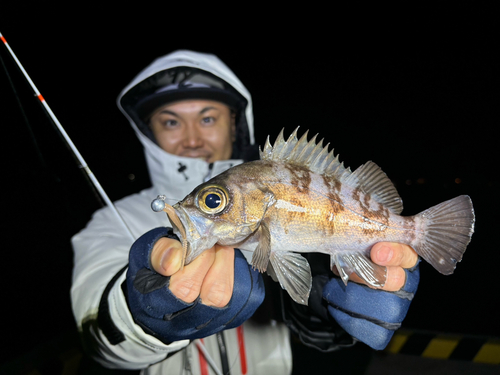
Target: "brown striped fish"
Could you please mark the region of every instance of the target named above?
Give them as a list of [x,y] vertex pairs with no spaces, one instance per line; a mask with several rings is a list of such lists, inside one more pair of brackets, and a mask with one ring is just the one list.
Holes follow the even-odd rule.
[[317,252],[329,254],[332,268],[336,267],[345,284],[353,272],[374,287],[382,287],[386,279],[386,268],[373,263],[368,256],[371,248],[376,242],[389,241],[408,244],[425,260],[442,274],[451,274],[462,257],[474,231],[475,217],[471,199],[463,195],[439,204],[413,216],[400,216],[403,206],[395,187],[385,173],[371,160],[353,171],[345,167],[323,141],[316,142],[317,136],[308,141],[307,132],[298,140],[297,128],[286,141],[281,132],[272,146],[267,138],[259,160],[238,165],[200,185],[181,201],[166,210],[175,232],[181,239],[186,249],[186,264],[217,243],[253,252],[251,264],[261,272],[267,271],[296,302],[307,305],[312,279],[309,264],[300,253]]

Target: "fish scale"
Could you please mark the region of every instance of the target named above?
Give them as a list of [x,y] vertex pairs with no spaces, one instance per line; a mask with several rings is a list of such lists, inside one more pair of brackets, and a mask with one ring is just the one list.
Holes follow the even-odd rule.
[[[268,137],[260,155],[261,159],[235,166],[197,187],[181,201],[173,206],[163,203],[175,233],[180,237],[186,250],[185,259],[186,265],[216,243],[253,251],[252,266],[262,272],[268,272],[297,303],[307,304],[312,282],[311,270],[307,261],[300,253],[317,252],[330,254],[332,270],[335,266],[345,284],[354,272],[372,287],[383,287],[386,277],[386,268],[373,263],[369,257],[370,248],[377,242],[388,241],[408,244],[425,260],[442,274],[451,274],[462,257],[474,231],[475,215],[470,197],[463,195],[439,204],[413,216],[400,216],[403,207],[401,198],[387,175],[371,160],[353,171],[345,167],[323,141],[316,142],[317,136],[307,140],[308,131],[298,140],[296,128],[286,141],[282,130],[272,146]],[[210,203],[204,200],[210,197]]]

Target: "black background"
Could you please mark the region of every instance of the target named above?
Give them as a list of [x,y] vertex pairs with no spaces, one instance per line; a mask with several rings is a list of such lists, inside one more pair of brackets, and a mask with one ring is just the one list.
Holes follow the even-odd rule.
[[[412,215],[442,201],[464,193],[471,196],[476,212],[476,230],[465,256],[452,276],[444,276],[422,263],[420,288],[403,325],[410,329],[499,337],[497,276],[500,253],[497,246],[499,199],[498,150],[498,30],[487,10],[458,5],[413,9],[357,9],[324,12],[320,9],[295,12],[261,10],[261,14],[241,19],[241,11],[222,16],[218,9],[208,9],[195,17],[189,9],[158,8],[130,10],[123,15],[88,5],[73,10],[37,4],[35,8],[21,5],[2,7],[0,30],[112,200],[120,199],[149,185],[140,144],[114,103],[119,92],[143,68],[155,58],[180,48],[217,54],[239,77],[253,95],[257,143],[262,144],[269,133],[272,140],[284,126],[287,135],[297,126],[325,137],[348,167],[355,168],[370,159],[377,163],[395,183],[405,204],[404,215]],[[70,237],[85,225],[100,204],[76,163],[2,44],[0,54],[21,102],[29,125],[25,120],[4,70],[0,74],[0,128],[2,132],[2,266],[1,281],[3,340],[9,343],[1,353],[3,363],[64,332],[75,330],[69,299],[72,262]]]

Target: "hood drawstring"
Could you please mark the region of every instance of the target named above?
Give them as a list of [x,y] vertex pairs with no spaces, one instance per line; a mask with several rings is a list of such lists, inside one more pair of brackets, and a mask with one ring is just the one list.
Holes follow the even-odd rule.
[[212,178],[213,170],[214,163],[212,162],[213,163],[209,163],[208,168],[208,172],[206,176],[204,178],[204,182],[205,182],[211,179]]

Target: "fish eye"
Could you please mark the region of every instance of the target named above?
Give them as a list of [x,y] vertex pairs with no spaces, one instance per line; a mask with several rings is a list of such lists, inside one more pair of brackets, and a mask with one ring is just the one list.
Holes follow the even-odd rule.
[[215,209],[220,206],[220,205],[222,201],[221,196],[218,194],[211,193],[206,196],[205,201],[206,206],[211,209]]
[[209,186],[204,188],[198,192],[196,201],[199,209],[204,212],[208,214],[215,214],[220,212],[224,210],[227,205],[227,192],[220,187],[216,186]]

